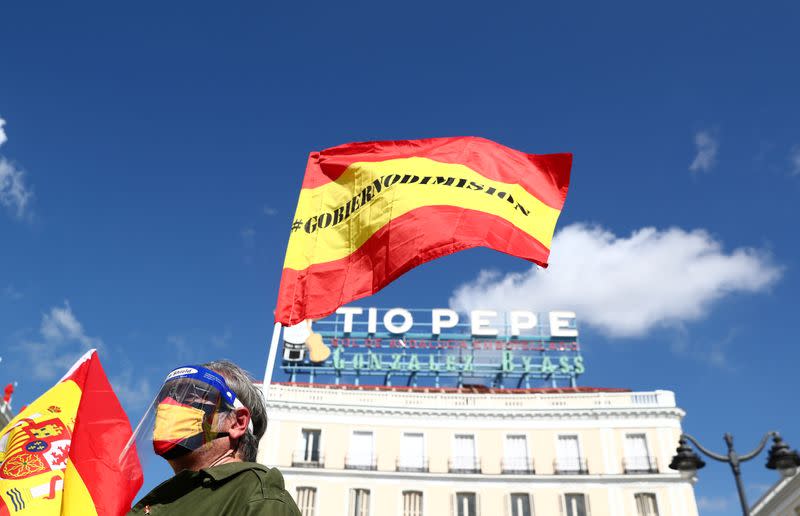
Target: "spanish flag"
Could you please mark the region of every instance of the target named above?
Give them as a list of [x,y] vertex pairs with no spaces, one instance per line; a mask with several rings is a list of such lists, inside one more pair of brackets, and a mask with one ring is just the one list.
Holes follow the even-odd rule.
[[572,154],[535,155],[522,153],[481,137],[456,137],[416,140],[352,143],[310,154],[287,249],[278,297],[276,321],[288,327],[304,320],[325,317],[347,302],[371,295],[407,271],[427,261],[468,248],[487,247],[546,266],[551,239],[568,190]]
[[91,350],[76,363],[61,381],[28,406],[0,432],[0,516],[18,515],[75,516],[113,516],[125,514],[142,483],[142,472],[136,457],[127,461],[126,472],[120,465],[120,454],[132,434],[129,422],[106,377],[95,350]]

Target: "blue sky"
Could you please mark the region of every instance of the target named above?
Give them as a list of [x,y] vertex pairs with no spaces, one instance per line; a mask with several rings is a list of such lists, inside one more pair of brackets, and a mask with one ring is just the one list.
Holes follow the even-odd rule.
[[[800,447],[800,419],[794,410],[795,364],[800,358],[795,341],[799,246],[796,235],[800,189],[800,77],[796,65],[798,5],[794,2],[755,4],[651,4],[410,2],[400,4],[350,3],[259,3],[161,2],[4,5],[0,10],[0,117],[4,121],[0,153],[0,381],[19,381],[16,406],[39,396],[86,347],[96,346],[128,412],[136,419],[170,366],[225,356],[262,375],[285,243],[308,152],[355,140],[478,135],[533,153],[570,151],[575,155],[571,188],[546,278],[524,262],[483,249],[461,253],[415,269],[371,300],[373,305],[431,307],[474,302],[474,285],[490,290],[505,279],[517,285],[514,295],[573,305],[581,318],[587,369],[582,385],[674,390],[686,413],[685,429],[720,450],[724,431],[734,432],[742,452],[769,429],[781,430],[791,445]],[[709,464],[696,487],[704,514],[738,514],[732,480],[725,465]],[[763,457],[743,468],[751,502],[776,476],[762,467]]]

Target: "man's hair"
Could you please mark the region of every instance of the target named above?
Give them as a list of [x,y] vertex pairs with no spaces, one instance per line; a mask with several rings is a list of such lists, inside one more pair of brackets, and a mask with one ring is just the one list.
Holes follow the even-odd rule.
[[262,393],[254,384],[254,379],[244,370],[235,364],[227,360],[218,360],[201,365],[223,376],[227,384],[245,407],[249,409],[253,426],[253,431],[247,430],[240,440],[238,451],[244,461],[252,462],[256,461],[259,441],[266,431],[267,423],[267,417],[265,405]]

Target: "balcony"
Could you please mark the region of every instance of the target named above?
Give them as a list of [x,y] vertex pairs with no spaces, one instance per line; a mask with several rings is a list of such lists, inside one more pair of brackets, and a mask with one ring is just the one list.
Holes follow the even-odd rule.
[[589,474],[588,464],[586,459],[580,458],[569,458],[565,459],[556,459],[554,462],[554,474],[559,475],[585,475]]
[[292,467],[315,468],[321,468],[324,464],[324,457],[315,451],[307,454],[305,451],[295,452],[292,458]]
[[374,471],[377,470],[377,456],[354,454],[346,456],[344,465],[345,469],[356,470]]
[[428,459],[426,458],[417,458],[409,457],[407,458],[398,458],[396,465],[396,471],[401,472],[429,472]]
[[516,475],[514,474],[523,475],[527,475],[534,474],[535,472],[533,460],[525,457],[513,457],[511,458],[503,458],[501,464],[501,470],[502,474]]
[[473,456],[468,456],[464,457],[454,457],[449,460],[449,473],[472,474],[481,473],[481,467],[480,460]]
[[657,460],[655,457],[645,456],[640,457],[627,457],[623,459],[623,470],[625,474],[654,474],[659,472]]

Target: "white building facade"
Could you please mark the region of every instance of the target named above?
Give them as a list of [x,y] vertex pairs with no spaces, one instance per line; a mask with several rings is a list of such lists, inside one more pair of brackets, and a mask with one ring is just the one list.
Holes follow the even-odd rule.
[[698,516],[692,484],[667,467],[677,444],[684,414],[669,391],[631,392],[617,389],[571,388],[522,389],[403,387],[294,384],[272,384],[268,401],[269,427],[260,445],[259,462],[280,468],[304,516],[679,516]]

